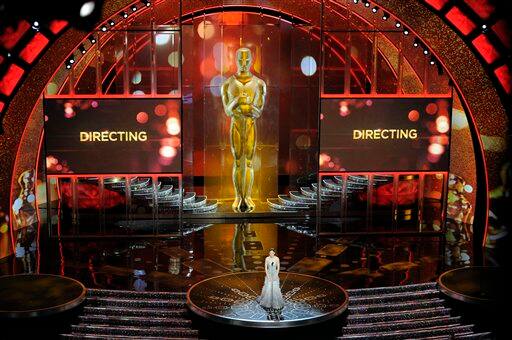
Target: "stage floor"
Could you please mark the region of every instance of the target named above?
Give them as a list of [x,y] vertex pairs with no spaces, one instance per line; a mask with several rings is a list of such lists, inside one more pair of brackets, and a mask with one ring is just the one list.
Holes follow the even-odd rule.
[[260,293],[265,279],[265,272],[244,272],[227,274],[207,279],[192,286],[187,294],[187,303],[192,312],[208,320],[231,325],[259,328],[284,328],[311,325],[328,320],[340,315],[345,311],[348,305],[348,296],[345,290],[337,284],[317,277],[287,272],[280,274],[280,285],[285,304],[277,320],[275,313],[269,312],[260,306],[256,300]]
[[0,273],[35,271],[38,267],[41,273],[63,274],[83,282],[86,287],[95,288],[158,291],[177,291],[186,292],[193,284],[210,277],[237,272],[263,271],[264,260],[270,248],[275,248],[280,259],[282,272],[307,274],[334,282],[346,289],[351,288],[386,286],[434,281],[444,269],[445,239],[441,236],[399,236],[357,235],[315,238],[309,235],[310,230],[300,225],[287,225],[279,223],[245,223],[208,224],[204,228],[193,230],[183,238],[139,237],[98,237],[87,239],[50,239],[41,244],[41,254],[35,252],[30,263],[22,258],[14,258],[0,265]]

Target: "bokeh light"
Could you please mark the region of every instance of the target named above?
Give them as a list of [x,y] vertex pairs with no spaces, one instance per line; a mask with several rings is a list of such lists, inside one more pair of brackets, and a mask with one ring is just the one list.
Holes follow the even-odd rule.
[[142,79],[142,75],[140,71],[135,71],[132,76],[131,82],[136,85],[141,83]]
[[431,115],[433,115],[437,113],[438,109],[438,107],[436,103],[429,103],[426,107],[426,112]]
[[215,28],[211,22],[206,20],[205,21],[201,21],[198,25],[197,30],[199,36],[203,39],[207,39],[211,38],[214,34],[215,32]]
[[441,133],[445,133],[449,131],[449,122],[447,117],[445,116],[439,116],[436,120],[436,127],[437,131]]
[[446,148],[442,145],[437,143],[433,143],[429,145],[428,150],[429,153],[435,155],[440,155],[444,153],[445,149]]
[[227,79],[224,76],[220,75],[215,75],[210,81],[210,92],[211,92],[213,96],[220,97],[221,95],[221,87],[222,83]]
[[172,158],[176,156],[177,155],[177,151],[176,148],[173,147],[168,145],[163,145],[165,146],[161,146],[159,150],[159,154],[163,157],[168,158]]
[[416,110],[411,110],[408,115],[408,119],[411,121],[415,122],[418,121],[419,117],[420,117],[420,113]]
[[[168,64],[172,67],[173,67],[177,68],[179,65],[179,53],[178,51],[174,51],[170,53],[168,57]],[[182,54],[182,58],[181,59],[183,64],[184,60],[184,56]]]
[[155,37],[155,43],[158,45],[163,45],[167,44],[170,40],[171,36],[171,33],[157,33]]
[[302,58],[300,67],[303,74],[307,76],[311,76],[315,74],[317,70],[317,64],[315,59],[311,56],[306,56]]
[[170,118],[168,118],[166,122],[167,132],[171,135],[177,135],[180,133],[181,129],[178,118],[172,117]]
[[154,113],[158,116],[163,116],[167,114],[167,109],[166,105],[162,104],[159,104],[155,106]]
[[149,117],[147,113],[142,111],[143,112],[139,112],[136,116],[136,119],[138,123],[143,124],[147,123]]

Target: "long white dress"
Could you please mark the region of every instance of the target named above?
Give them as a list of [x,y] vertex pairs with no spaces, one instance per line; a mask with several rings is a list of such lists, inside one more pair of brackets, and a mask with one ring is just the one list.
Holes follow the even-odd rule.
[[265,280],[264,285],[262,289],[261,295],[257,299],[258,303],[263,307],[269,309],[281,310],[284,306],[284,300],[281,292],[279,278],[279,258],[275,256],[272,258],[268,257],[265,259],[265,263],[267,275],[265,276]]

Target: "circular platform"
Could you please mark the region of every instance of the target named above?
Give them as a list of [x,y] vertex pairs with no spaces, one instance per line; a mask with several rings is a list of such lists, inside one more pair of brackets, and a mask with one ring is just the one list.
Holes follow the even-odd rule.
[[291,273],[280,273],[280,281],[282,294],[285,300],[285,305],[281,313],[281,321],[268,320],[268,313],[255,301],[261,291],[265,276],[265,272],[245,272],[222,275],[204,280],[192,286],[187,293],[187,304],[194,313],[206,319],[232,325],[261,328],[278,328],[302,326],[314,324],[336,317],[345,311],[348,305],[348,296],[345,290],[335,283],[319,278],[307,275]]
[[77,306],[84,301],[86,294],[86,289],[83,284],[76,280],[66,277],[47,274],[23,274],[21,275],[12,275],[0,277],[0,317],[5,318],[17,318],[46,316],[55,314],[69,310]]
[[438,282],[440,291],[452,298],[459,301],[477,304],[492,304],[503,298],[505,290],[504,283],[504,274],[502,270],[496,267],[464,267],[451,270],[444,273],[439,277]]

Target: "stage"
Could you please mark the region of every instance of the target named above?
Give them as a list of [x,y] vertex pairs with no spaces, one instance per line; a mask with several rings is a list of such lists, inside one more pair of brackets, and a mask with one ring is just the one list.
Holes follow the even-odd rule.
[[263,285],[265,272],[245,272],[243,273],[234,273],[210,278],[200,282],[191,287],[187,294],[187,304],[192,312],[206,319],[225,324],[259,328],[286,328],[316,324],[337,317],[345,311],[348,305],[348,296],[345,290],[335,283],[316,277],[293,273],[281,273],[281,289],[285,303],[281,313],[280,320],[273,320],[270,314],[255,301]]

